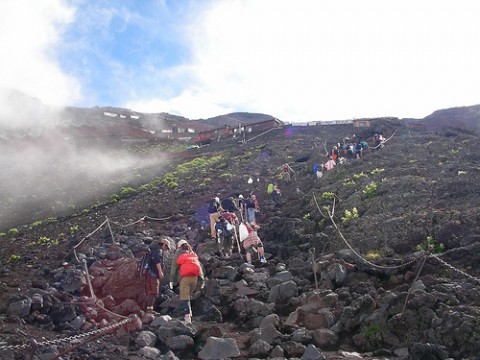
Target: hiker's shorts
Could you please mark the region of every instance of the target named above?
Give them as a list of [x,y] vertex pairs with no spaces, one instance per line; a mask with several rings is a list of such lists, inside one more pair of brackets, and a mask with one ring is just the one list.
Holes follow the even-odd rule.
[[179,286],[179,299],[182,300],[190,300],[190,299],[194,292],[197,286],[198,281],[198,277],[196,276],[185,276],[181,278]]
[[249,253],[257,252],[258,247],[259,248],[263,248],[264,247],[262,242],[260,240],[258,243],[250,245],[244,250]]

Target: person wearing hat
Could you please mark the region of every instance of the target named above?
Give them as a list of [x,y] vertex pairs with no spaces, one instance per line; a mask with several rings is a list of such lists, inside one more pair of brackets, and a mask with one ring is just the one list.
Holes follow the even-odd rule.
[[144,274],[145,280],[146,306],[146,313],[154,313],[154,306],[159,294],[160,283],[164,278],[163,268],[164,266],[164,252],[171,250],[170,242],[166,239],[160,239],[159,241],[151,245],[147,254],[147,260],[146,262],[148,269]]
[[170,272],[170,281],[169,285],[172,290],[175,284],[179,284],[179,300],[181,301],[184,319],[187,323],[191,323],[192,319],[192,313],[190,300],[197,287],[203,289],[205,282],[203,268],[197,256],[187,241],[182,239],[177,243],[177,250],[172,260]]

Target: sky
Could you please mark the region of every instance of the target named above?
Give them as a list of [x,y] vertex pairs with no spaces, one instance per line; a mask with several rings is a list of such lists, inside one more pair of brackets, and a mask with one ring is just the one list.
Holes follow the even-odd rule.
[[406,0],[120,0],[0,0],[0,43],[3,49],[0,59],[0,87],[19,90],[49,105],[86,107],[115,106],[150,113],[165,112],[193,119],[207,118],[238,111],[269,114],[287,122],[299,122],[389,116],[404,118],[422,118],[439,109],[480,104],[480,0]]

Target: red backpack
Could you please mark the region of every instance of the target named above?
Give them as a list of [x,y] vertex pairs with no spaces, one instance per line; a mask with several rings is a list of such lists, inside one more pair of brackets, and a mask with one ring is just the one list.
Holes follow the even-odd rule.
[[195,253],[186,252],[179,255],[176,262],[180,267],[179,272],[181,277],[188,276],[200,276],[201,268],[198,257]]

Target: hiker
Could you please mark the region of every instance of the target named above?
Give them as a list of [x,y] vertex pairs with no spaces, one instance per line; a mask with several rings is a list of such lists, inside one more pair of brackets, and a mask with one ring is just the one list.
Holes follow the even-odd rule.
[[221,206],[223,210],[232,213],[239,210],[238,206],[235,203],[233,196],[231,196],[225,199],[221,202]]
[[281,199],[281,191],[277,183],[275,183],[273,187],[272,196],[272,198],[275,203],[279,203]]
[[331,150],[330,154],[331,158],[335,161],[338,157],[339,155],[339,151],[337,146],[335,145],[334,145]]
[[336,165],[336,163],[333,159],[329,157],[327,161],[324,166],[327,171],[332,170]]
[[263,244],[258,236],[257,231],[260,227],[254,223],[247,223],[246,225],[249,232],[247,237],[243,241],[243,246],[246,252],[246,259],[248,264],[251,265],[252,263],[252,253],[257,251],[260,258],[260,263],[265,263],[267,262],[264,255],[264,248]]
[[215,227],[217,231],[218,245],[219,253],[221,257],[228,258],[232,255],[233,249],[233,245],[236,235],[236,227],[238,224],[238,218],[234,213],[230,212],[224,212],[220,217]]
[[146,312],[154,314],[154,306],[159,294],[160,283],[164,278],[164,273],[162,268],[164,267],[164,252],[171,250],[170,242],[165,239],[161,239],[158,243],[154,243],[150,246],[149,250],[142,259],[142,269],[145,280],[146,306]]
[[247,199],[245,203],[246,211],[246,221],[251,223],[255,223],[255,213],[258,208],[258,201],[255,195],[254,194],[250,194],[249,198]]
[[362,151],[363,149],[361,144],[359,143],[355,143],[354,145],[354,149],[355,159],[360,159],[362,156]]
[[209,214],[210,228],[210,234],[212,239],[216,241],[216,234],[215,225],[220,215],[221,211],[225,211],[222,207],[220,202],[219,193],[217,193],[217,195],[209,201],[208,208],[207,210]]
[[172,290],[175,284],[179,284],[179,300],[180,300],[184,316],[184,321],[188,323],[192,322],[191,298],[197,287],[203,290],[205,284],[204,273],[202,266],[196,254],[186,240],[183,239],[178,241],[177,250],[172,260],[170,272],[170,280],[169,285]]
[[290,167],[288,163],[285,163],[282,167],[282,177],[286,180],[284,181],[288,182],[292,179],[291,178],[290,172],[294,173],[293,169]]
[[246,213],[246,200],[245,200],[243,195],[241,194],[239,194],[237,200],[237,206],[239,210],[238,210],[240,217],[243,223],[244,215],[245,211]]
[[373,137],[374,146],[377,150],[384,147],[385,139],[382,134],[375,133]]
[[[319,179],[323,177],[323,171],[325,167],[324,163],[323,165],[322,163],[317,170],[316,173],[315,172],[317,178]],[[345,159],[342,157],[340,157],[340,161],[342,161]]]

